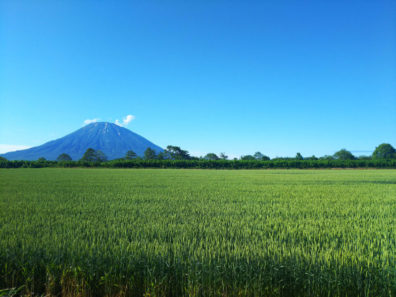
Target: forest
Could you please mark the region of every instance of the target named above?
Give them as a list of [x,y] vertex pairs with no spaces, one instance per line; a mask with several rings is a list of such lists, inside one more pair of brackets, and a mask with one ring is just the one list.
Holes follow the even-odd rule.
[[0,168],[30,168],[59,167],[63,168],[84,167],[125,168],[174,168],[219,169],[273,169],[277,168],[290,169],[327,168],[396,168],[396,149],[390,144],[383,143],[376,148],[371,156],[362,156],[356,157],[349,151],[345,149],[341,149],[333,155],[328,155],[320,157],[304,157],[298,152],[295,157],[277,157],[272,159],[258,151],[251,155],[244,155],[239,158],[235,158],[231,160],[222,152],[219,156],[214,153],[209,153],[202,157],[196,157],[192,156],[186,151],[177,146],[168,146],[164,151],[157,154],[151,148],[147,148],[143,157],[138,156],[132,151],[126,152],[125,157],[113,160],[108,160],[105,154],[99,150],[88,148],[82,158],[76,161],[72,160],[68,154],[64,153],[59,156],[56,161],[47,160],[43,157],[33,161],[21,160],[10,161],[0,157]]

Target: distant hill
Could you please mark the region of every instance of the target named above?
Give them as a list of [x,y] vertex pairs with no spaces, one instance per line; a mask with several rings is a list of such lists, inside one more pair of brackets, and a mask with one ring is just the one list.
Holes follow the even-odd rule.
[[28,149],[7,153],[0,155],[10,160],[36,160],[41,157],[51,160],[55,160],[60,154],[65,153],[69,154],[74,161],[80,159],[88,148],[92,148],[96,150],[102,150],[109,160],[124,157],[128,150],[133,150],[139,156],[143,156],[145,150],[150,147],[158,153],[164,150],[143,137],[127,129],[112,123],[104,122],[98,122],[87,125],[76,131],[61,138],[51,141],[39,146]]

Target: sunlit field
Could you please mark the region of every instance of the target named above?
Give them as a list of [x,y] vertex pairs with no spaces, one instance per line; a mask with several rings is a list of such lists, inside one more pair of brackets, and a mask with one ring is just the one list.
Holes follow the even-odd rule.
[[41,169],[0,169],[0,289],[18,288],[19,294],[55,296],[388,296],[396,296],[396,170],[196,170],[134,169],[66,169],[45,168]]

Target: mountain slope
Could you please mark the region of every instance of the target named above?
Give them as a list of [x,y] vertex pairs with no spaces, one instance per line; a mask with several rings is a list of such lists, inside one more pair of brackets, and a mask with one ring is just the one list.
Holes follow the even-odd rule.
[[88,125],[70,134],[58,139],[51,141],[39,146],[24,150],[6,153],[1,155],[9,160],[36,160],[41,157],[51,160],[55,160],[60,154],[65,153],[69,154],[73,160],[77,160],[81,158],[86,150],[90,148],[103,151],[109,160],[124,157],[127,150],[133,150],[138,156],[143,156],[145,150],[149,147],[157,152],[164,151],[161,147],[157,146],[141,136],[127,129],[111,123],[103,122],[96,122]]

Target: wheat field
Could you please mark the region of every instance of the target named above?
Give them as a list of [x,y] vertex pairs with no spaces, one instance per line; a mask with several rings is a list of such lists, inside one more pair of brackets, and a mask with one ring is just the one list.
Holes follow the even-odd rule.
[[45,168],[41,169],[0,169],[0,288],[4,294],[18,294],[26,296],[313,296],[396,296],[396,170],[188,170],[156,169],[76,169]]

